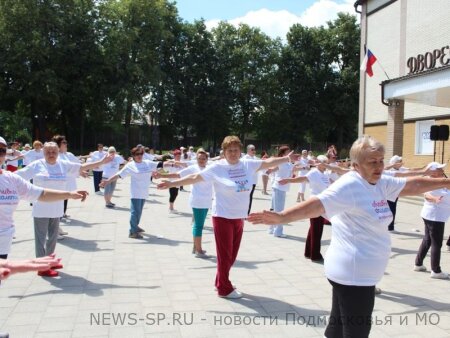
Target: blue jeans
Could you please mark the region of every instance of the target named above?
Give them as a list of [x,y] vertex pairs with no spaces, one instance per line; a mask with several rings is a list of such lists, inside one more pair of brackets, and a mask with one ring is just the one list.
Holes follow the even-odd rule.
[[139,225],[142,213],[143,208],[145,203],[145,199],[136,199],[132,198],[131,201],[131,207],[130,228],[130,234],[137,233],[138,229],[138,225]]

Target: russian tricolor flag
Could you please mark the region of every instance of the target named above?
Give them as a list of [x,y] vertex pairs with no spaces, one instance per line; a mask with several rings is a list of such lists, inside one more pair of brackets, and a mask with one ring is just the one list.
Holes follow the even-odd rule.
[[377,59],[373,53],[368,49],[361,66],[360,70],[367,73],[369,77],[372,77],[373,75],[372,65],[377,61]]

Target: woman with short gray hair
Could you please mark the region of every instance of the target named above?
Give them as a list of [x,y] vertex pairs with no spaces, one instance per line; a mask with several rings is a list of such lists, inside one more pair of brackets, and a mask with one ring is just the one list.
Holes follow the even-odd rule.
[[398,196],[414,195],[441,188],[450,188],[450,180],[446,178],[436,178],[418,177],[400,178],[383,175],[384,165],[384,145],[369,136],[364,136],[353,143],[350,154],[354,169],[345,175],[320,194],[279,213],[266,211],[251,214],[248,219],[251,223],[277,224],[326,215],[332,222],[332,239],[325,258],[325,273],[333,289],[332,306],[329,322],[325,332],[325,337],[368,337],[371,329],[371,316],[373,311],[375,298],[375,286],[382,278],[390,256],[391,246],[390,237],[387,227],[393,217],[386,200],[395,200]]

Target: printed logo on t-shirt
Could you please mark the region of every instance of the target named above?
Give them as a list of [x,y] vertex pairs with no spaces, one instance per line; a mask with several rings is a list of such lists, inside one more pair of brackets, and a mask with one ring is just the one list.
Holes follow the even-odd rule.
[[3,204],[17,204],[19,199],[18,194],[16,190],[11,190],[8,188],[4,189],[0,189],[0,203]]
[[388,218],[392,217],[392,213],[391,212],[388,204],[386,200],[381,200],[379,201],[374,201],[372,202],[372,206],[374,209],[374,210],[378,215],[378,219],[382,220]]
[[243,192],[248,191],[250,190],[248,186],[247,185],[249,181],[246,179],[247,180],[239,181],[235,181],[236,185],[236,192]]
[[230,178],[230,179],[234,180],[234,181],[236,185],[236,192],[243,192],[251,190],[248,186],[249,180],[247,179],[247,175],[245,170],[243,169],[245,168],[235,168],[237,169],[232,169],[228,170],[228,174]]

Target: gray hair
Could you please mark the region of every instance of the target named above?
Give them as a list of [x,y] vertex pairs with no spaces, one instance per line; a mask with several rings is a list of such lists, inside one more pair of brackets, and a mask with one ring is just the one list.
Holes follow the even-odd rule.
[[316,159],[318,162],[323,163],[327,163],[328,161],[328,160],[327,156],[323,155],[318,155]]
[[59,148],[58,144],[56,142],[50,141],[49,142],[45,142],[43,146],[44,149],[48,148],[52,148],[54,147]]
[[363,135],[354,142],[350,150],[350,158],[352,163],[357,163],[357,164],[361,162],[364,156],[365,150],[373,151],[377,151],[385,153],[385,149],[384,145],[373,137],[367,135]]
[[116,153],[116,150],[114,146],[110,146],[108,149],[108,153]]

